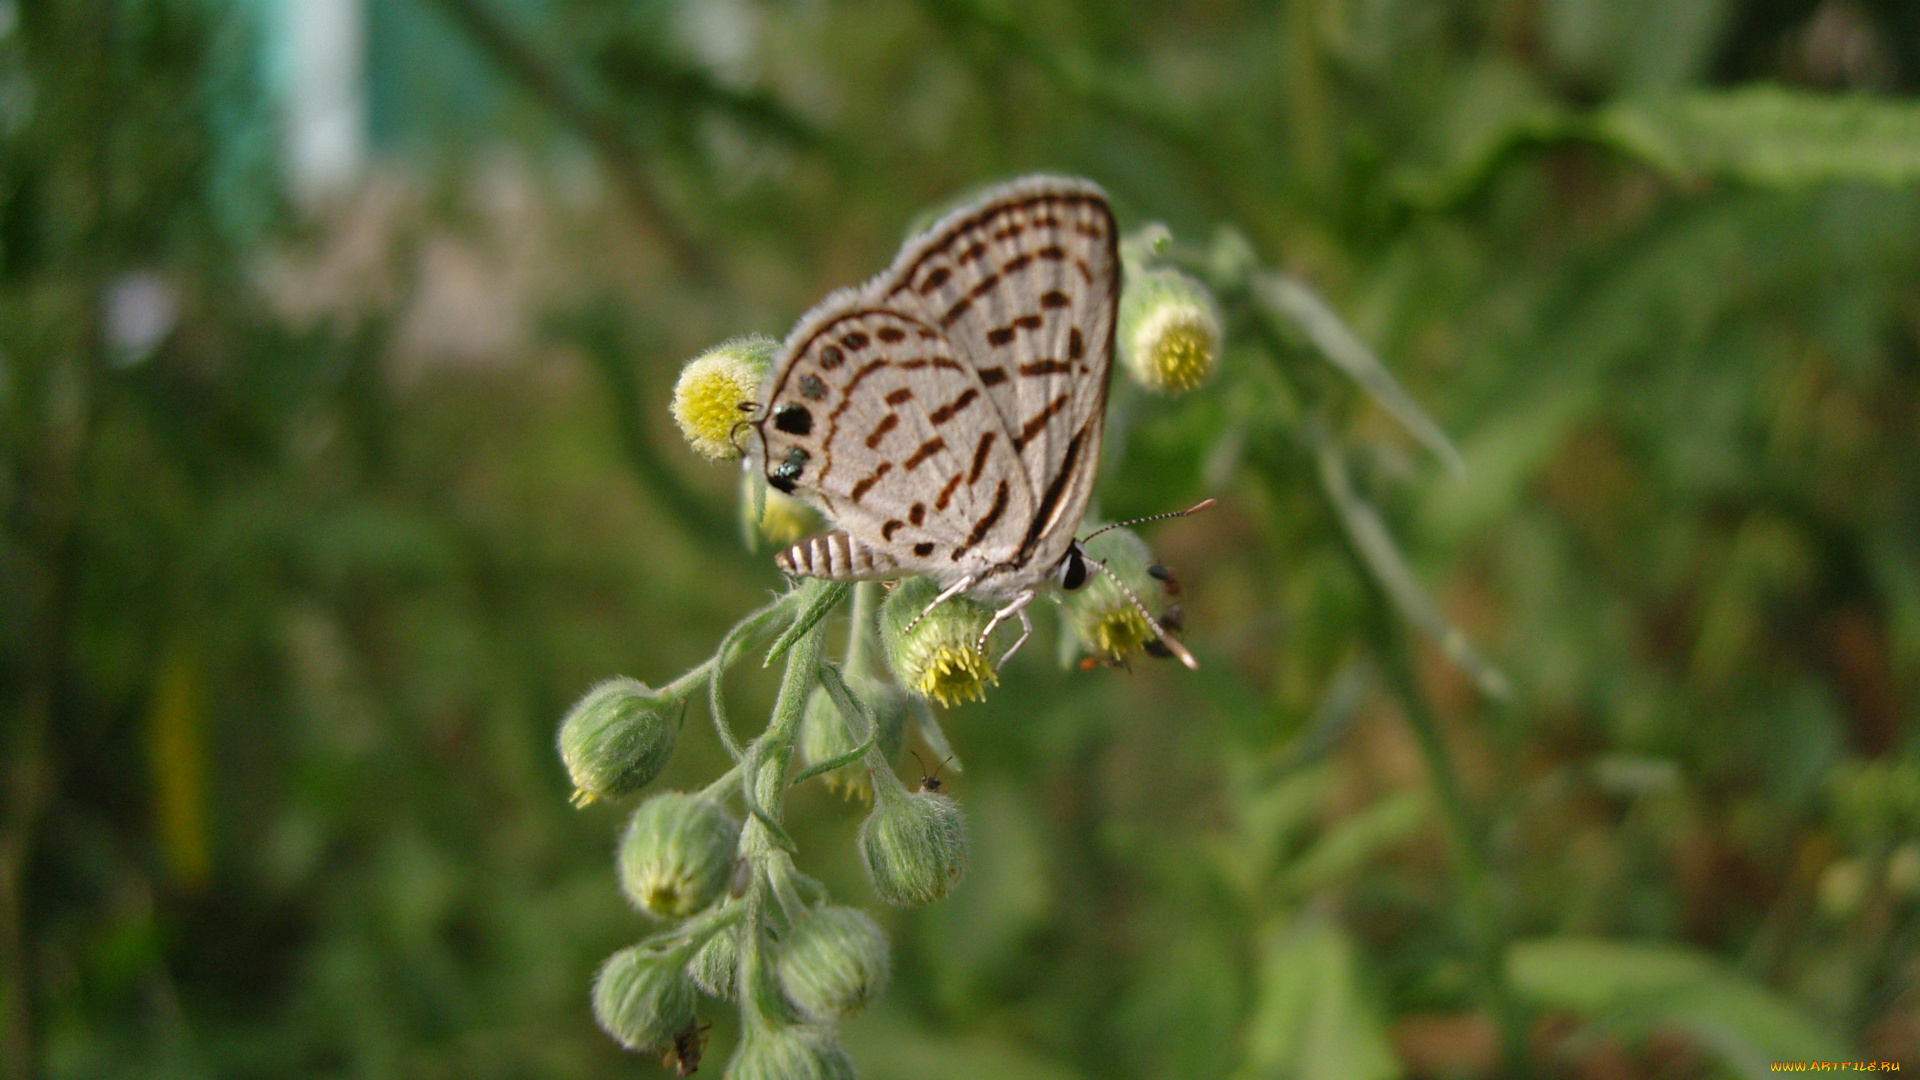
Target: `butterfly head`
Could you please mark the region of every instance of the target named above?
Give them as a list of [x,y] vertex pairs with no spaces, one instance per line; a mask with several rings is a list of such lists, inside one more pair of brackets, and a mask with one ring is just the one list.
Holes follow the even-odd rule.
[[1084,586],[1090,576],[1089,561],[1079,540],[1073,540],[1055,571],[1056,581],[1062,591],[1073,592]]

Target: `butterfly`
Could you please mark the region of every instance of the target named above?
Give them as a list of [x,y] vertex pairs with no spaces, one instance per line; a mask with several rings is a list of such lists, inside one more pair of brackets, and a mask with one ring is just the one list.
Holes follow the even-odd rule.
[[[999,662],[1004,663],[1032,634],[1026,608],[1047,583],[1072,592],[1103,566],[1089,559],[1074,535],[1088,507],[1100,456],[1121,284],[1117,225],[1104,192],[1090,181],[1037,175],[997,186],[908,241],[888,269],[863,285],[834,292],[801,319],[773,358],[756,423],[766,483],[812,503],[839,527],[780,552],[775,561],[789,574],[850,581],[925,575],[944,587],[927,609],[962,594],[999,606],[979,642],[1003,621],[1018,616],[1024,632]],[[1191,667],[1193,659],[1152,624]]]

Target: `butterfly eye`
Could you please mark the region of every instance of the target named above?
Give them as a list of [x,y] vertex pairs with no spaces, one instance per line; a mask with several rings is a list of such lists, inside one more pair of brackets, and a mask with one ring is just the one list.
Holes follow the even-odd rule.
[[1076,543],[1068,552],[1060,566],[1059,575],[1060,585],[1063,590],[1069,592],[1076,591],[1084,584],[1088,575],[1088,571],[1078,546]]

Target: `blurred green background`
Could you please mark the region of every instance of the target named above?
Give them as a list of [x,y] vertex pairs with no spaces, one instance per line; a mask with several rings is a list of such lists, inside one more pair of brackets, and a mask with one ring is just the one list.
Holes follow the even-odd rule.
[[[586,987],[598,960],[644,933],[611,874],[620,806],[573,811],[552,734],[568,703],[610,673],[666,682],[780,583],[768,557],[739,542],[734,471],[701,463],[674,436],[665,403],[679,361],[725,336],[783,331],[823,293],[881,269],[916,214],[974,185],[1042,168],[1096,178],[1130,230],[1158,220],[1192,250],[1246,254],[1323,294],[1459,444],[1469,469],[1454,477],[1285,329],[1236,311],[1216,382],[1173,401],[1123,392],[1099,495],[1108,516],[1165,511],[1213,494],[1218,510],[1146,531],[1182,582],[1188,637],[1205,668],[1061,669],[1032,647],[988,700],[947,714],[974,836],[969,881],[939,905],[882,916],[894,938],[895,985],[844,1037],[867,1078],[1672,1078],[1764,1075],[1774,1059],[1920,1060],[1920,5],[1908,0],[922,0],[0,0],[0,1077],[579,1077],[664,1075],[593,1028]],[[851,849],[861,810],[808,785],[790,811],[804,866],[848,902],[877,909]],[[1356,508],[1373,507],[1434,606],[1412,626],[1351,537]],[[663,784],[703,784],[725,760],[704,722],[691,724]],[[737,690],[736,724],[765,711],[772,685],[757,673]],[[725,1009],[706,1068],[718,1075],[733,1037]]]

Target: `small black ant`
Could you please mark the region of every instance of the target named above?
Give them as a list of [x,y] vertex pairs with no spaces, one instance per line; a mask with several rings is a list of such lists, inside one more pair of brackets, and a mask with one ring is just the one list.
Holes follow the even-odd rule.
[[693,1075],[697,1070],[709,1038],[707,1032],[712,1026],[711,1022],[702,1025],[697,1017],[689,1021],[686,1027],[674,1037],[671,1044],[661,1058],[663,1067],[672,1070],[675,1076],[683,1078]]
[[947,763],[952,760],[950,756],[939,763],[932,775],[927,774],[924,762],[917,753],[909,751],[921,766],[923,774],[920,781],[920,790],[937,794],[941,789],[943,784],[938,775],[939,770]]

